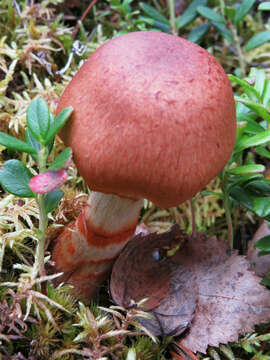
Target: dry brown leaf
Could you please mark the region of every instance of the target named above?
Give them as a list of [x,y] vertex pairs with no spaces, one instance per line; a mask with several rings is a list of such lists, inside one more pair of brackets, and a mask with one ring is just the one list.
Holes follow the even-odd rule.
[[[147,296],[150,297],[148,308],[154,317],[153,321],[143,323],[156,335],[173,335],[180,334],[190,322],[190,330],[180,342],[195,352],[198,351],[205,352],[208,345],[217,346],[220,342],[225,343],[237,340],[238,335],[252,330],[255,324],[270,321],[270,292],[259,283],[260,279],[248,270],[249,264],[245,258],[234,253],[228,253],[226,243],[218,241],[215,237],[207,239],[201,233],[190,236],[179,252],[173,257],[164,257],[157,261],[153,257],[156,251],[168,247],[172,247],[181,235],[175,225],[171,231],[160,235],[137,236],[129,243],[118,259],[112,273],[111,290],[114,301],[123,306],[129,305],[131,299],[138,301]],[[168,273],[165,268],[169,268]],[[149,276],[151,272],[153,276]]]
[[160,304],[160,301],[169,290],[171,271],[166,258],[165,261],[156,261],[155,257],[158,253],[159,249],[170,246],[174,240],[168,232],[162,236],[155,234],[150,234],[146,236],[139,234],[132,239],[116,261],[113,268],[110,285],[111,294],[115,302],[125,307],[131,306],[133,301],[137,302],[145,298],[149,299],[145,304],[147,310],[153,309]]
[[270,270],[270,255],[258,256],[260,249],[254,248],[254,243],[266,236],[270,235],[270,229],[268,225],[267,221],[263,221],[254,235],[249,246],[247,257],[251,264],[252,268],[254,268],[255,274],[262,277],[266,275]]
[[176,225],[171,231],[159,235],[155,234],[144,236],[140,234],[133,238],[117,260],[113,268],[110,285],[110,290],[114,301],[118,304],[125,307],[133,306],[132,300],[136,302],[145,298],[150,299],[145,303],[147,311],[148,309],[153,316],[153,321],[140,321],[145,325],[154,333],[158,335],[177,335],[182,333],[188,326],[192,318],[195,308],[197,295],[195,277],[190,267],[183,267],[178,264],[173,264],[166,255],[167,251],[182,243],[184,239],[183,235]]
[[198,351],[205,352],[208,345],[217,346],[221,343],[225,343],[238,340],[238,334],[243,334],[252,330],[255,324],[270,321],[270,292],[260,284],[260,279],[255,276],[253,272],[249,271],[249,262],[242,256],[238,256],[236,252],[230,254],[227,250],[225,242],[220,242],[214,237],[207,239],[201,234],[196,235],[187,244],[186,248],[176,255],[174,261],[187,266],[193,263],[193,271],[196,273],[199,290],[199,295],[194,318],[191,325],[190,330],[186,337],[182,340],[182,344],[194,351]]

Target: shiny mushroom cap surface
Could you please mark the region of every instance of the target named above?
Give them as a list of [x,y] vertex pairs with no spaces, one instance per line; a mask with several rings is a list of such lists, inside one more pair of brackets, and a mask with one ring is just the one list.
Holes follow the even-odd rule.
[[135,199],[145,197],[161,207],[175,206],[192,197],[220,172],[230,157],[234,146],[236,130],[235,105],[231,85],[223,69],[211,54],[202,48],[182,38],[158,32],[144,31],[131,33],[112,39],[96,50],[82,66],[65,90],[59,101],[57,112],[68,106],[73,106],[74,110],[71,119],[61,132],[61,136],[65,144],[72,147],[75,163],[80,173],[92,190]]

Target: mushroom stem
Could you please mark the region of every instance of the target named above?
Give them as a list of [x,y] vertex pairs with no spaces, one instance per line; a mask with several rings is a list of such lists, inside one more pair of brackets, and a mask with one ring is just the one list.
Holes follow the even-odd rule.
[[57,239],[52,254],[52,258],[55,264],[56,270],[64,273],[60,280],[72,284],[77,295],[84,300],[88,300],[93,297],[107,276],[115,259],[135,231],[143,201],[142,199],[138,200],[123,198],[115,195],[92,192],[86,204],[76,221],[63,231]]

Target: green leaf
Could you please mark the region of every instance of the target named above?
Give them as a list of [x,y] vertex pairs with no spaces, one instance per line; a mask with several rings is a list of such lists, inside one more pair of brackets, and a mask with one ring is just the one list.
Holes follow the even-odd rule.
[[228,186],[228,187],[230,190],[237,186],[243,186],[247,187],[249,183],[249,182],[258,181],[262,178],[263,178],[263,176],[262,174],[258,174],[254,173],[256,174],[250,174],[236,175],[232,175],[230,178],[230,183]]
[[256,242],[255,241],[254,247],[264,251],[270,251],[270,236],[268,236],[270,235],[266,236],[262,238]]
[[219,14],[210,8],[206,6],[198,6],[197,8],[197,12],[204,17],[211,21],[213,21],[217,23],[221,23],[225,24],[225,19]]
[[268,111],[265,107],[264,105],[258,103],[241,97],[235,96],[235,101],[241,102],[243,104],[255,112],[261,117],[268,122],[270,122],[270,115]]
[[181,16],[177,18],[176,25],[177,23],[177,28],[180,29],[184,27],[193,21],[198,15],[197,11],[197,7],[201,5],[205,5],[207,4],[207,0],[193,0]]
[[228,30],[225,24],[212,21],[212,24],[222,36],[226,39],[231,42],[233,42],[233,36],[231,30]]
[[269,108],[270,106],[270,80],[268,79],[265,80],[265,85],[262,97],[262,101],[266,108]]
[[270,153],[266,148],[262,147],[256,147],[255,150],[256,153],[260,155],[269,159],[270,159]]
[[249,77],[252,80],[256,79],[255,80],[254,88],[255,88],[260,97],[259,100],[261,101],[263,96],[264,88],[265,88],[266,74],[264,70],[260,69],[252,68],[250,72]]
[[258,173],[263,173],[261,172],[265,171],[265,166],[258,164],[251,164],[249,165],[244,165],[228,170],[229,175],[230,174],[237,175],[251,174]]
[[44,100],[40,98],[33,100],[28,107],[27,112],[27,123],[28,127],[35,139],[41,143],[44,143],[49,129],[50,121],[50,115],[48,106]]
[[190,41],[195,43],[200,44],[200,43],[209,30],[211,25],[210,23],[206,23],[194,28],[189,34],[187,38]]
[[236,186],[231,189],[230,194],[231,197],[244,206],[248,209],[252,211],[253,211],[253,203],[256,198],[257,197],[250,192],[246,190],[242,187],[240,186]]
[[70,116],[73,110],[74,109],[70,106],[63,109],[54,120],[50,125],[50,128],[48,134],[46,138],[46,144],[48,144],[55,136],[64,125]]
[[30,189],[28,184],[30,180],[33,176],[27,167],[21,161],[12,159],[5,162],[3,167],[0,171],[0,182],[3,188],[10,193],[20,197],[35,197],[35,195]]
[[249,51],[262,45],[266,43],[270,40],[270,30],[266,30],[255,35],[248,41],[245,47],[245,51]]
[[239,24],[239,23],[248,13],[254,4],[256,0],[243,0],[241,4],[236,11],[234,19],[234,24]]
[[247,133],[251,133],[249,134],[255,135],[261,132],[265,131],[265,128],[262,126],[257,122],[253,120],[249,119],[247,123],[246,130],[245,128],[246,132]]
[[[270,250],[268,251],[260,251],[258,252],[258,256],[270,255],[268,254],[270,254]],[[270,282],[269,283],[270,285]]]
[[170,25],[165,24],[153,19],[148,17],[140,16],[139,18],[140,22],[149,24],[150,25],[157,29],[158,29],[166,33],[171,33]]
[[265,11],[270,11],[270,1],[266,1],[262,3],[258,6],[258,10]]
[[201,191],[201,194],[206,195],[210,195],[218,197],[222,199],[224,199],[224,195],[221,193],[216,192],[208,190],[205,190]]
[[261,132],[259,134],[249,137],[242,137],[239,141],[236,146],[235,151],[241,151],[247,148],[260,145],[264,145],[268,143],[270,140],[270,130],[265,130],[267,131]]
[[256,100],[260,101],[261,97],[259,92],[252,86],[246,81],[239,78],[233,75],[228,75],[228,77],[231,82],[235,82],[241,86],[242,86],[245,92],[250,99],[251,100]]
[[70,158],[71,160],[72,152],[71,147],[67,148],[62,152],[60,154],[54,161],[50,166],[48,169],[49,170],[59,170],[65,167],[66,167],[66,163]]
[[254,200],[254,210],[257,215],[261,217],[265,217],[269,215],[270,213],[270,198],[268,197],[259,197]]
[[50,213],[51,212],[56,208],[64,194],[63,190],[57,189],[52,192],[45,195],[44,204],[45,202],[45,209],[46,213]]
[[140,3],[140,6],[143,11],[151,18],[159,22],[163,23],[167,25],[169,25],[169,22],[167,18],[156,10],[156,9],[151,6],[150,6],[145,3]]
[[259,196],[269,196],[270,194],[270,180],[263,178],[259,178],[261,179],[257,179],[253,180],[247,184],[246,188],[250,190],[255,194]]
[[37,155],[39,153],[40,149],[40,144],[34,137],[29,129],[27,127],[25,135],[26,141],[29,145],[35,149],[36,153],[36,154],[32,154],[32,158],[35,160],[37,160]]
[[9,135],[2,132],[0,132],[0,144],[10,149],[15,150],[22,152],[33,154],[37,153],[36,152],[35,148],[34,148],[25,142],[15,138],[15,137]]

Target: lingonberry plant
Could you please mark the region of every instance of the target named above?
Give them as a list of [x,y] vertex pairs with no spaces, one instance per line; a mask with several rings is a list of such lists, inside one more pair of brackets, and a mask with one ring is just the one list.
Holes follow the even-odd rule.
[[[233,227],[231,213],[233,207],[242,206],[268,221],[270,220],[270,203],[269,199],[270,191],[270,179],[263,175],[266,169],[265,164],[267,159],[270,159],[269,143],[270,139],[270,132],[269,128],[270,120],[270,116],[268,110],[270,102],[270,80],[266,78],[266,73],[261,69],[252,68],[250,74],[245,80],[232,75],[229,76],[231,82],[237,86],[237,91],[235,94],[237,119],[238,126],[236,143],[234,149],[232,157],[220,175],[222,186],[222,192],[216,195],[223,199],[228,227],[228,238],[232,248],[233,246]],[[260,248],[263,252],[262,254],[269,253],[270,247],[270,243],[268,238],[255,245]],[[210,193],[205,190],[204,193]],[[248,149],[253,151],[247,152]]]
[[72,107],[68,107],[64,109],[55,117],[50,113],[49,108],[45,101],[41,98],[37,98],[31,102],[27,110],[27,126],[25,134],[25,142],[0,131],[0,144],[11,150],[22,152],[30,155],[35,162],[34,168],[30,169],[21,161],[16,159],[11,159],[5,162],[3,167],[0,171],[0,183],[6,191],[19,197],[35,198],[39,211],[39,227],[36,234],[38,241],[35,254],[34,267],[38,267],[40,276],[45,276],[44,258],[46,229],[48,222],[48,214],[56,207],[64,193],[58,188],[67,180],[67,172],[66,168],[71,157],[71,149],[67,148],[53,161],[49,163],[49,156],[52,151],[55,137],[58,132],[67,121],[72,111]]

